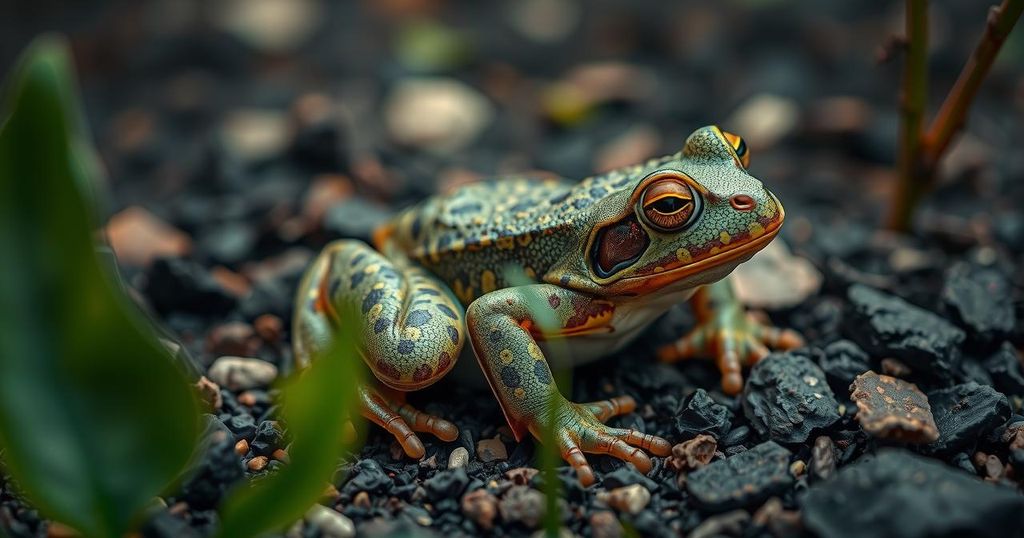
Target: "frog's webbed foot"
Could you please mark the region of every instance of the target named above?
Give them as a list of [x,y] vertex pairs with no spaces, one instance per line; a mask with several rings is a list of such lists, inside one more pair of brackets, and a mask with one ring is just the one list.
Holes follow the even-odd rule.
[[458,428],[449,421],[427,414],[404,402],[404,393],[382,389],[361,387],[359,391],[363,416],[386,430],[393,435],[409,457],[419,459],[425,455],[425,447],[416,433],[429,433],[446,442],[454,441],[458,436]]
[[652,462],[644,451],[648,451],[657,456],[668,456],[672,447],[665,439],[633,430],[607,426],[604,422],[610,418],[633,411],[637,405],[629,395],[602,401],[578,404],[559,399],[561,404],[554,406],[554,436],[562,458],[574,468],[581,483],[586,487],[594,482],[594,473],[584,454],[607,454],[633,464],[644,475],[652,469]]
[[786,350],[802,346],[804,342],[802,337],[793,330],[772,327],[741,310],[730,315],[717,315],[702,321],[695,329],[672,344],[664,346],[658,350],[658,358],[664,362],[674,362],[684,359],[703,357],[714,357],[718,368],[722,375],[722,391],[731,395],[739,393],[743,389],[742,365],[751,366],[769,353],[769,348]]

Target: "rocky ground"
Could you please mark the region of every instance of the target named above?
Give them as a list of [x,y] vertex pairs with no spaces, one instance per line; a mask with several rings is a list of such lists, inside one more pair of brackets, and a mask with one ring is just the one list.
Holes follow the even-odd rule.
[[[120,2],[98,9],[19,6],[7,41],[55,26],[71,32],[95,139],[111,177],[107,233],[128,288],[181,345],[180,359],[215,383],[202,456],[184,484],[146,523],[146,536],[205,536],[215,528],[217,503],[228,487],[287,465],[287,433],[277,417],[272,380],[289,372],[291,301],[300,274],[321,246],[338,237],[367,238],[372,227],[412,201],[484,176],[531,170],[575,178],[676,150],[691,129],[714,122],[743,135],[753,150],[752,170],[785,202],[788,218],[780,241],[737,273],[743,298],[777,324],[801,331],[809,347],[767,357],[753,369],[741,397],[721,395],[716,371],[707,362],[658,365],[651,350],[686,331],[693,319],[684,305],[670,312],[630,349],[573,375],[572,398],[581,402],[630,393],[641,406],[615,423],[665,437],[676,446],[647,477],[611,458],[593,457],[598,484],[583,489],[563,466],[561,516],[567,531],[584,536],[801,536],[1016,536],[1024,533],[1024,374],[1020,349],[1024,344],[1024,164],[1018,147],[1024,133],[1024,40],[1013,41],[982,93],[969,129],[944,164],[945,184],[925,202],[912,237],[877,231],[893,185],[898,63],[875,64],[891,33],[900,27],[899,7],[801,1],[696,3],[667,8],[660,2],[581,2],[562,0],[491,3],[416,1],[341,3],[261,0],[257,2]],[[544,507],[533,442],[514,443],[489,392],[441,382],[411,401],[458,424],[462,436],[450,444],[426,437],[427,457],[410,462],[386,434],[372,429],[365,447],[342,463],[325,504],[288,532],[290,536],[531,534],[539,527]],[[932,34],[935,100],[948,88],[985,18],[984,6],[936,1]],[[58,535],[0,477],[0,525],[12,536]]]

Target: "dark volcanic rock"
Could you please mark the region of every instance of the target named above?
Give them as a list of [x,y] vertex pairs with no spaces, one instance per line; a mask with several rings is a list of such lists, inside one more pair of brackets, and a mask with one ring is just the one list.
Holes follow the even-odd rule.
[[824,374],[811,358],[816,353],[809,348],[781,353],[774,353],[758,362],[752,369],[744,389],[743,409],[747,418],[762,435],[766,434],[773,440],[785,443],[805,442],[814,430],[831,426],[839,419],[838,404],[831,389],[826,382]]
[[874,459],[865,458],[848,467],[841,469],[833,479],[812,486],[803,500],[803,518],[807,528],[817,535],[836,538],[885,537],[913,538],[918,537],[958,537],[962,536],[995,537],[1020,536],[1024,526],[1024,497],[1008,488],[987,484],[968,475],[939,463],[897,449],[882,449]]
[[235,439],[231,432],[219,421],[211,416],[207,416],[207,429],[198,452],[201,456],[195,460],[190,468],[183,473],[187,478],[183,485],[181,498],[195,509],[204,510],[215,508],[226,491],[245,476],[244,465],[235,450]]
[[1024,395],[1024,368],[1016,350],[1010,342],[1005,342],[994,354],[984,361],[983,366],[991,376],[997,388],[1002,392],[1009,395]]
[[1010,416],[1010,408],[1007,398],[992,387],[972,382],[928,393],[928,398],[939,433],[939,439],[925,448],[926,452],[940,454],[950,454],[968,447],[983,434],[1005,423]]
[[686,399],[680,407],[675,420],[677,433],[683,438],[691,438],[703,433],[712,435],[720,439],[730,431],[732,420],[732,412],[725,406],[714,401],[704,389],[697,389],[690,397]]
[[351,472],[351,477],[344,486],[343,492],[352,496],[361,491],[365,491],[371,494],[386,492],[392,488],[393,482],[383,470],[377,461],[370,459],[364,459],[355,464]]
[[904,362],[916,371],[930,372],[939,377],[947,377],[960,361],[960,346],[966,337],[963,331],[939,316],[896,297],[856,283],[848,290],[849,309],[847,332],[864,350],[876,356],[892,356]]
[[864,431],[875,437],[912,443],[930,443],[938,439],[939,435],[927,398],[915,385],[896,378],[869,371],[857,377],[851,387],[851,399],[857,404],[858,410],[856,418]]
[[155,260],[146,276],[146,283],[143,291],[157,311],[163,314],[178,311],[209,315],[222,315],[231,311],[236,306],[236,299],[220,286],[204,268],[187,260],[175,258],[164,258]]
[[754,505],[772,496],[786,491],[792,484],[794,480],[789,472],[790,452],[773,441],[767,441],[751,449],[723,460],[716,461],[688,475],[685,487],[703,509],[715,512]]
[[436,501],[448,498],[453,499],[458,499],[469,483],[469,478],[466,472],[465,468],[460,467],[450,470],[441,471],[423,482],[423,486],[429,496],[432,500]]
[[819,357],[818,363],[824,372],[830,385],[837,394],[846,394],[850,385],[857,376],[871,369],[870,358],[861,348],[851,341],[846,339],[833,342],[824,348],[824,354]]
[[1002,273],[993,268],[976,267],[966,262],[959,262],[949,269],[942,292],[942,299],[946,310],[957,324],[968,330],[968,338],[979,344],[993,344],[1004,338],[1014,329],[1015,313],[1009,283]]

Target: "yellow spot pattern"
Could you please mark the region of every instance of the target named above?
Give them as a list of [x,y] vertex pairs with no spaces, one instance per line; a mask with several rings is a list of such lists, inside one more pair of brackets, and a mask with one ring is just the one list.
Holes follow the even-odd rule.
[[507,349],[503,349],[499,352],[499,356],[503,364],[507,365],[511,363],[514,357],[511,351]]
[[494,291],[496,288],[496,277],[494,272],[490,270],[484,270],[481,274],[481,288],[484,293],[488,293]]
[[720,240],[723,245],[727,245],[731,242],[731,238],[732,239],[730,234],[723,230],[723,231],[720,232]]

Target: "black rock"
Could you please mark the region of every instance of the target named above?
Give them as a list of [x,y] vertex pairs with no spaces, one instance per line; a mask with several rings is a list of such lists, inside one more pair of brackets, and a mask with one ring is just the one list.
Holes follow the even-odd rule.
[[722,447],[729,447],[743,443],[748,439],[751,433],[751,427],[743,425],[731,429],[729,433],[721,438],[718,444]]
[[635,484],[639,484],[649,491],[654,492],[659,488],[659,484],[638,471],[633,465],[628,464],[622,466],[615,471],[605,474],[603,480],[602,485],[609,490]]
[[837,538],[879,537],[922,538],[973,536],[994,537],[1020,536],[1024,525],[1024,498],[1011,489],[985,483],[967,474],[903,450],[882,449],[874,459],[863,458],[853,465],[841,469],[833,479],[814,484],[802,500],[804,525],[816,535]]
[[257,239],[256,230],[249,224],[243,221],[232,221],[206,227],[198,236],[196,242],[200,251],[211,257],[214,262],[223,264],[234,265],[245,260],[252,255],[252,251]]
[[202,455],[196,460],[192,467],[182,474],[187,477],[183,485],[181,498],[197,511],[215,508],[226,491],[245,476],[245,468],[240,458],[235,451],[235,437],[218,419],[208,416],[206,429],[198,453]]
[[704,389],[697,389],[680,407],[675,418],[676,432],[682,439],[689,439],[703,433],[713,435],[716,439],[720,439],[730,431],[732,423],[732,412],[726,407],[714,401]]
[[236,440],[253,438],[256,431],[256,421],[250,414],[243,414],[233,416],[224,423],[236,436]]
[[269,420],[262,420],[256,429],[254,437],[250,445],[255,454],[259,455],[270,456],[274,451],[282,446],[283,436],[275,421]]
[[960,360],[960,346],[965,338],[964,332],[938,315],[913,305],[899,298],[856,283],[848,289],[849,311],[846,331],[850,337],[872,356],[893,357],[904,362],[916,372],[928,372],[938,377],[949,377]]
[[984,361],[983,366],[990,375],[997,389],[1008,395],[1024,396],[1024,367],[1022,367],[1021,359],[1011,342],[1005,342],[994,354]]
[[930,392],[928,398],[936,425],[939,431],[939,440],[922,448],[925,452],[936,454],[950,454],[971,446],[976,440],[987,432],[1005,423],[1010,416],[1011,411],[1007,398],[990,386],[970,382],[952,387]]
[[838,403],[826,380],[825,375],[812,359],[822,352],[809,348],[773,353],[760,361],[752,368],[744,390],[743,412],[759,433],[781,443],[805,442],[814,430],[828,427],[839,420]]
[[818,357],[818,364],[824,372],[830,385],[836,393],[847,394],[849,386],[857,376],[871,369],[870,356],[852,341],[843,339],[833,342],[824,348],[824,353]]
[[343,492],[351,496],[361,491],[365,491],[371,494],[385,493],[392,488],[393,482],[387,475],[376,460],[370,459],[362,459],[353,467],[350,475],[350,479],[346,482],[343,488]]
[[236,299],[220,286],[206,270],[194,262],[177,258],[162,258],[154,261],[146,276],[146,282],[143,290],[156,311],[162,314],[178,311],[215,316],[227,314],[236,306]]
[[460,467],[453,469],[440,471],[432,477],[423,482],[423,486],[429,497],[435,501],[448,498],[458,498],[468,485],[469,481],[465,468]]
[[1015,313],[1009,282],[1003,274],[994,268],[978,267],[965,262],[958,262],[947,271],[946,280],[942,292],[943,305],[953,321],[966,330],[969,340],[982,346],[995,344],[1010,334],[1013,329],[1015,321]]
[[790,452],[773,441],[767,441],[748,450],[723,460],[716,461],[690,474],[687,479],[686,488],[701,508],[715,512],[756,505],[773,495],[784,493],[793,483],[795,478],[789,473]]
[[188,538],[200,536],[199,532],[191,527],[188,521],[177,515],[171,513],[167,510],[163,510],[147,521],[140,530],[142,536],[146,538]]

